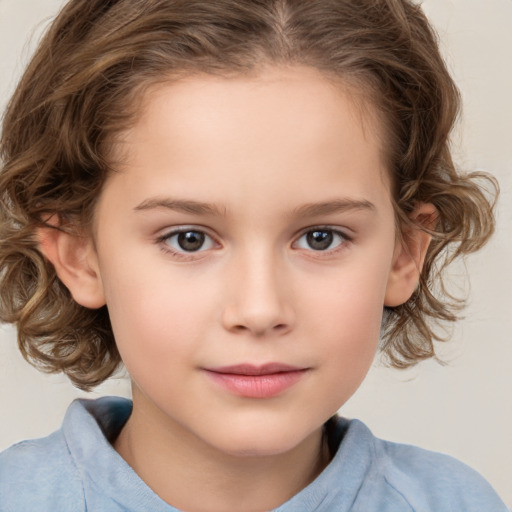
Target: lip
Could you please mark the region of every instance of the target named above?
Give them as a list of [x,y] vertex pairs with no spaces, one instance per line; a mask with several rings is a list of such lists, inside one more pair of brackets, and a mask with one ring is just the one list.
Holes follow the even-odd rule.
[[228,366],[208,368],[204,369],[205,374],[218,385],[230,392],[236,395],[248,398],[270,398],[281,394],[299,382],[309,370],[308,368],[303,368],[280,363],[269,363],[262,365],[243,364]]

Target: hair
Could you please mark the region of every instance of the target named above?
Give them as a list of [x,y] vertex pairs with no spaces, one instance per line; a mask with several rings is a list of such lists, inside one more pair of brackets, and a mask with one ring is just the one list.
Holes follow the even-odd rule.
[[54,20],[30,62],[6,110],[0,144],[0,320],[17,325],[19,348],[26,359],[46,372],[65,372],[78,388],[89,389],[109,377],[121,363],[106,307],[90,310],[76,303],[38,247],[37,233],[51,215],[57,215],[62,225],[80,228],[88,227],[105,180],[112,170],[108,154],[116,135],[133,123],[148,87],[198,72],[234,76],[258,72],[265,64],[310,66],[361,90],[363,98],[377,113],[387,131],[385,151],[391,178],[397,223],[403,234],[411,224],[410,217],[418,203],[432,203],[438,211],[435,225],[428,228],[432,238],[416,292],[406,304],[385,310],[381,348],[392,366],[403,368],[435,355],[435,342],[446,339],[439,327],[455,320],[464,300],[453,297],[443,284],[443,269],[455,258],[472,252],[484,245],[494,230],[493,203],[498,184],[489,175],[459,173],[453,165],[448,138],[459,111],[460,95],[439,53],[437,37],[418,5],[406,0],[70,0]]

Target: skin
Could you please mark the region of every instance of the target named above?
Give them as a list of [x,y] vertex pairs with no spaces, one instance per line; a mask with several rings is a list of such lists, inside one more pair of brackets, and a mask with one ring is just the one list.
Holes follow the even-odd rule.
[[[369,369],[377,349],[383,306],[401,304],[413,294],[429,237],[416,229],[407,238],[407,247],[398,242],[387,171],[379,141],[383,140],[378,122],[369,115],[362,116],[348,90],[325,79],[319,72],[308,68],[267,68],[256,76],[227,79],[200,75],[150,90],[143,109],[132,128],[120,135],[115,151],[120,164],[106,182],[95,212],[93,236],[85,241],[52,229],[43,237],[42,248],[77,301],[88,307],[108,306],[117,345],[133,382],[134,412],[115,443],[116,450],[163,500],[185,511],[263,511],[279,506],[311,482],[330,460],[322,441],[322,426],[355,392]],[[245,363],[259,365],[271,362],[285,363],[304,370],[296,384],[268,399],[238,396],[211,379],[209,368]],[[205,244],[195,251],[183,251],[175,229],[206,233]],[[315,228],[334,238],[327,250],[311,246],[306,234]],[[430,207],[423,205],[416,214],[428,213]]]

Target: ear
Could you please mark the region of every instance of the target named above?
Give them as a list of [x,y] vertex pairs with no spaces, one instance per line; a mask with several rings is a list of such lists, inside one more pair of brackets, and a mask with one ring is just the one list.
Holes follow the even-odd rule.
[[401,239],[397,241],[392,266],[387,285],[384,305],[390,307],[398,306],[405,303],[412,295],[418,286],[423,265],[431,237],[423,228],[430,229],[434,228],[437,220],[437,212],[433,204],[420,203],[411,216],[412,225],[406,228]]
[[53,265],[60,280],[67,288],[76,302],[85,307],[95,309],[102,307],[105,303],[102,284],[100,276],[95,248],[91,237],[72,233],[61,229],[58,217],[54,215],[46,221],[47,226],[38,229],[39,249],[43,254]]

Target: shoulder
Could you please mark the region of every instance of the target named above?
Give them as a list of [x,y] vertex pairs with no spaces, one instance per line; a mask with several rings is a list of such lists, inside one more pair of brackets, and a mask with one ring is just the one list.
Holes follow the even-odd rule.
[[[351,511],[364,512],[375,510],[385,512],[509,512],[489,483],[473,469],[449,456],[408,445],[389,442],[376,438],[361,421],[337,418],[331,437],[335,441],[340,440],[334,459],[330,466],[329,485],[336,490],[342,482],[344,494],[351,486],[353,498]],[[341,491],[334,490],[332,494],[337,500]]]
[[477,472],[463,463],[449,456],[412,446],[384,441],[374,438],[376,464],[387,486],[400,495],[411,507],[415,511],[430,510],[438,512],[464,511],[469,512],[507,512],[507,509],[489,483]]
[[[39,439],[26,441],[16,444],[0,454],[0,512],[46,512],[67,511],[80,512],[86,510],[86,502],[92,503],[91,508],[98,509],[97,504],[101,502],[102,506],[105,501],[102,497],[115,493],[112,482],[124,479],[127,473],[131,475],[131,470],[115,452],[109,441],[115,437],[131,413],[131,401],[115,397],[103,397],[96,400],[75,400],[68,408],[61,429],[47,437]],[[111,507],[107,510],[115,510]]]
[[0,454],[0,512],[12,512],[24,510],[35,512],[66,510],[80,511],[85,510],[81,480],[76,467],[67,448],[64,436],[59,431],[45,438],[26,441],[16,444]]

